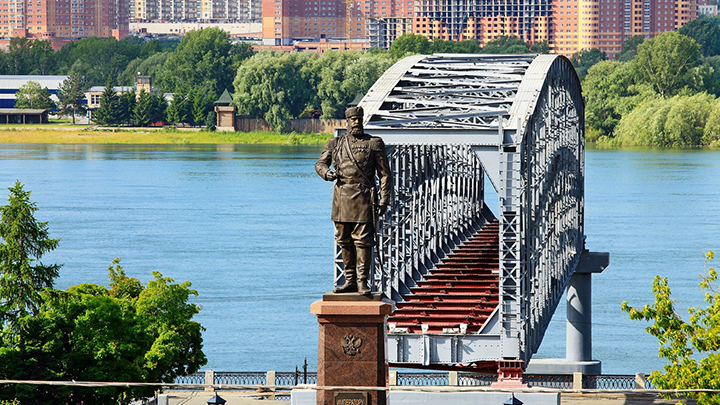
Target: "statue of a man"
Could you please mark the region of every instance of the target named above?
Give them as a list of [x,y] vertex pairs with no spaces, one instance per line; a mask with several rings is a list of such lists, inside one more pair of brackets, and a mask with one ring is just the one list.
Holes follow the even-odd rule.
[[[383,215],[389,203],[392,185],[392,178],[384,143],[381,138],[371,136],[363,132],[363,107],[349,107],[345,113],[347,120],[347,132],[343,135],[331,139],[315,165],[316,173],[326,181],[335,181],[331,218],[334,222],[336,230],[335,235],[336,242],[341,248],[344,268],[345,284],[335,289],[334,293],[344,293],[357,292],[361,294],[370,294],[368,282],[371,266],[372,249],[375,244],[375,228],[377,215]],[[375,177],[379,177],[380,195],[378,200]]]

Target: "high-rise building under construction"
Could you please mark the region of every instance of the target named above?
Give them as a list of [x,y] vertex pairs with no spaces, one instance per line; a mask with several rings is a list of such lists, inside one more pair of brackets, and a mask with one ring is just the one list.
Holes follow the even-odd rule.
[[396,38],[407,32],[424,35],[430,39],[458,40],[475,39],[482,45],[501,36],[516,36],[529,43],[546,41],[552,53],[569,55],[586,49],[598,49],[605,52],[611,57],[620,52],[623,41],[635,35],[651,38],[663,32],[677,29],[698,16],[697,0],[263,0],[263,36],[266,44],[290,45],[295,41],[308,41],[332,38],[349,41],[365,40],[368,46],[389,47]]

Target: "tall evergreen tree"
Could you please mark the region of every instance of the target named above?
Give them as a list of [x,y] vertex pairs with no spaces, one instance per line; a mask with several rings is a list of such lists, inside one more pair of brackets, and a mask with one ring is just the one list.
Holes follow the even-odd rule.
[[135,91],[131,91],[123,93],[119,96],[119,108],[118,119],[119,123],[128,124],[132,123],[132,117],[136,102],[137,97]]
[[114,125],[118,123],[118,115],[120,104],[119,97],[111,84],[108,82],[100,98],[100,107],[94,112],[93,117],[94,121],[102,125]]
[[2,319],[13,324],[20,318],[26,315],[34,315],[38,312],[42,291],[53,286],[54,280],[59,274],[60,264],[46,265],[39,261],[44,254],[55,249],[60,240],[49,238],[47,222],[38,222],[34,215],[37,210],[36,203],[30,201],[30,191],[25,191],[21,183],[17,180],[14,186],[10,187],[9,204],[1,207],[0,232],[0,306]]
[[75,117],[76,113],[84,113],[87,109],[85,104],[81,103],[85,97],[85,93],[89,87],[85,79],[85,77],[73,71],[67,79],[63,81],[59,87],[58,93],[60,113],[64,115],[72,115],[73,124],[75,124]]
[[135,125],[142,126],[148,126],[152,122],[153,118],[153,112],[154,108],[153,103],[153,96],[149,93],[141,90],[138,97],[133,111],[132,118]]

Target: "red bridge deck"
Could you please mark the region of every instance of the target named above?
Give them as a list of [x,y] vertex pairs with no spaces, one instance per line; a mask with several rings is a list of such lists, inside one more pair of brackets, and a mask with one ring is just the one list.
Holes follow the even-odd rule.
[[457,248],[440,263],[407,295],[403,297],[405,301],[397,304],[397,310],[388,318],[388,323],[395,323],[397,328],[407,328],[408,333],[422,333],[421,325],[428,325],[428,333],[442,334],[444,329],[459,329],[461,324],[467,324],[467,333],[477,332],[498,305],[499,295],[499,225],[497,221],[492,221],[462,245]]

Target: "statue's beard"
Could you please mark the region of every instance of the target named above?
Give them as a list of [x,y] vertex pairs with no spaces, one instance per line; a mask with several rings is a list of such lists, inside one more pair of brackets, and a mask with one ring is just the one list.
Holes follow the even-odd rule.
[[352,127],[348,127],[348,131],[347,129],[348,134],[352,135],[353,136],[359,136],[363,134],[363,127],[361,123],[360,125],[359,125]]

